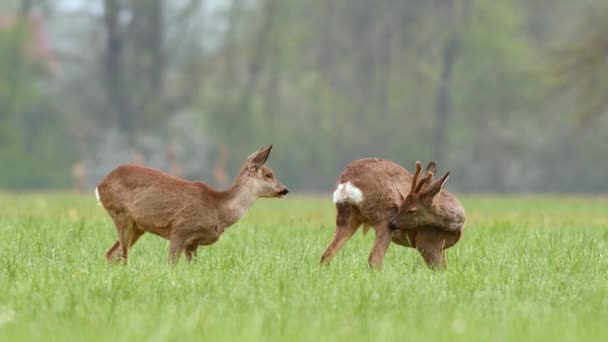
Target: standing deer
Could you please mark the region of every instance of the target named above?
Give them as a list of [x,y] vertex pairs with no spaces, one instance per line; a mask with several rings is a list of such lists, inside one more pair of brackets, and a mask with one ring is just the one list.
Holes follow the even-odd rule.
[[391,161],[373,158],[356,160],[348,165],[338,179],[333,197],[337,209],[336,228],[333,239],[321,257],[321,264],[328,264],[333,257],[353,235],[360,225],[364,225],[364,234],[372,225],[375,229],[376,233],[372,251],[367,261],[371,268],[381,268],[384,256],[391,240],[399,245],[417,248],[430,268],[445,268],[445,249],[451,247],[460,239],[465,217],[464,208],[453,195],[442,189],[449,176],[449,172],[439,179],[432,181],[436,171],[435,162],[429,163],[424,177],[420,179],[422,166],[420,162],[416,162],[416,170],[413,176],[405,169]]
[[232,186],[226,191],[217,191],[203,183],[183,180],[149,168],[135,165],[123,165],[112,171],[96,188],[96,195],[113,220],[118,233],[118,241],[108,250],[106,257],[109,262],[118,256],[126,263],[129,248],[146,232],[160,236],[170,241],[169,252],[169,263],[175,263],[184,251],[189,262],[196,253],[198,246],[214,244],[220,237],[224,230],[239,220],[259,197],[284,197],[289,191],[273,174],[272,170],[264,165],[272,148],[271,145],[255,152],[245,162]]

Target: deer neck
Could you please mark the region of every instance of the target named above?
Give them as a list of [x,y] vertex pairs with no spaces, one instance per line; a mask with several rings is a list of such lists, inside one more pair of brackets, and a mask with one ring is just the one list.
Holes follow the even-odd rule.
[[450,230],[454,230],[460,228],[464,224],[465,216],[464,209],[458,200],[451,196],[445,196],[441,202],[437,200],[433,201],[432,206],[431,212],[433,213],[433,217],[437,220],[441,220],[437,224],[443,226]]
[[254,189],[245,182],[239,177],[234,183],[231,188],[225,191],[225,199],[223,207],[224,218],[226,222],[226,227],[227,227],[235,223],[247,213],[247,211],[253,204],[257,198]]

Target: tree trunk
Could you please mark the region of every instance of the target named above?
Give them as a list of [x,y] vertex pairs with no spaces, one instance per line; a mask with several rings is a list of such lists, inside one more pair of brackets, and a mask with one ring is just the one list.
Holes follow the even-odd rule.
[[258,34],[255,40],[253,55],[248,67],[248,77],[242,93],[239,107],[248,112],[250,106],[251,98],[257,85],[259,77],[263,68],[265,53],[268,47],[271,34],[274,26],[276,5],[275,0],[267,0],[264,9],[262,25]]
[[453,67],[458,57],[462,38],[462,32],[468,21],[472,5],[470,0],[457,1],[453,0],[448,4],[448,21],[452,22],[450,29],[454,32],[449,35],[442,52],[441,59],[441,73],[435,102],[433,142],[433,149],[434,159],[441,163],[445,161],[447,148],[447,128],[451,113],[451,107],[450,103],[451,97],[450,86],[452,75]]
[[9,90],[10,95],[6,113],[1,113],[4,111],[0,111],[0,120],[4,116],[14,119],[20,109],[21,94],[23,79],[26,67],[25,58],[25,48],[27,44],[28,37],[27,32],[29,28],[27,27],[29,14],[31,10],[32,4],[31,0],[22,0],[19,5],[19,9],[17,19],[13,30],[17,36],[15,45],[13,49],[11,59],[14,63],[13,68],[14,72],[10,73],[15,76],[10,78],[11,86]]
[[453,67],[459,48],[459,38],[455,35],[449,39],[443,51],[441,62],[441,72],[436,99],[436,104],[434,113],[435,123],[433,137],[433,147],[434,159],[441,164],[445,159],[447,127],[450,114],[450,86]]
[[280,98],[279,94],[282,66],[282,57],[280,43],[280,38],[278,25],[275,24],[272,30],[268,48],[269,54],[267,59],[270,66],[268,73],[268,80],[264,92],[264,104],[266,119],[265,129],[272,134],[278,129],[277,124],[277,107],[280,107]]
[[269,44],[270,37],[274,27],[276,7],[276,0],[267,0],[264,7],[262,24],[255,40],[253,55],[248,66],[248,76],[244,86],[241,92],[240,98],[236,110],[243,115],[243,119],[240,123],[240,128],[239,137],[242,145],[248,145],[251,134],[248,133],[252,129],[251,114],[251,102],[261,74],[264,66],[264,60]]
[[133,133],[135,126],[135,119],[131,110],[129,88],[126,84],[124,61],[124,52],[125,42],[124,35],[119,23],[119,16],[122,9],[119,0],[104,0],[104,22],[107,35],[104,63],[105,90],[107,99],[117,121],[120,131],[128,136],[129,143],[133,144]]
[[132,103],[134,113],[144,113],[148,119],[140,124],[145,125],[162,120],[166,114],[163,92],[163,86],[165,66],[164,45],[164,25],[162,13],[163,5],[161,0],[131,0],[131,10],[133,14],[129,29],[131,52],[129,62],[129,69],[133,71],[134,90],[131,94],[133,98]]

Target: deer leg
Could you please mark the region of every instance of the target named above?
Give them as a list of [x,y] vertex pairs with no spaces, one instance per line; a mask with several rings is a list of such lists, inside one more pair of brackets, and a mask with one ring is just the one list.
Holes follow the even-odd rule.
[[197,257],[197,253],[198,245],[189,245],[185,250],[185,254],[188,262],[191,262],[193,257]]
[[361,223],[354,212],[352,207],[349,205],[338,204],[337,206],[338,210],[336,222],[336,228],[333,239],[327,247],[321,258],[320,264],[323,265],[329,264],[334,256],[354,234],[360,225]]
[[[108,262],[112,261],[116,258],[119,251],[120,243],[118,239],[114,244],[108,251],[106,254],[106,258]],[[135,228],[130,240],[129,248],[131,248],[137,241],[137,240],[146,232],[138,228]]]
[[426,263],[429,268],[442,270],[446,270],[445,253],[445,244],[446,242],[445,233],[434,227],[430,227],[426,228],[421,228],[416,237],[416,247],[421,254]]
[[320,263],[323,265],[329,264],[335,255],[344,245],[352,236],[356,231],[359,225],[349,224],[345,226],[337,226],[332,240],[322,255]]
[[121,254],[121,257],[124,263],[126,263],[128,258],[128,251],[134,240],[133,237],[137,234],[135,230],[139,230],[135,227],[135,223],[131,218],[127,218],[126,222],[122,229],[119,232],[119,242]]
[[[125,221],[126,216],[115,214],[111,211],[108,211],[114,223],[115,227],[117,231],[117,234],[120,238],[121,232],[124,228],[126,220]],[[117,253],[119,249],[120,245],[120,240],[117,240],[109,250],[106,254],[106,260],[109,262],[113,260]]]
[[107,252],[106,254],[106,258],[107,262],[112,262],[116,256],[117,253],[119,249],[120,244],[118,240],[117,240]]
[[368,265],[372,268],[377,269],[381,269],[383,261],[384,256],[390,244],[392,236],[391,230],[388,228],[387,224],[382,223],[384,224],[374,225],[376,228],[376,235],[373,246],[372,250],[368,259]]
[[124,262],[126,262],[127,256],[128,244],[135,225],[132,219],[124,212],[117,213],[113,212],[109,212],[112,218],[116,228],[118,235],[118,241],[110,248],[106,254],[106,258],[109,262],[119,253]]
[[179,258],[186,248],[184,240],[181,237],[177,236],[172,236],[170,241],[169,252],[169,263],[173,265],[175,265],[179,259]]

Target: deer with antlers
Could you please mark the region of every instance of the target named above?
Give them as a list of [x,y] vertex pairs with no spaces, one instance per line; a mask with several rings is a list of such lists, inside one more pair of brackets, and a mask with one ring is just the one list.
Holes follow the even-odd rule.
[[465,218],[464,209],[457,199],[443,188],[449,176],[449,172],[440,178],[435,180],[436,167],[434,162],[429,163],[423,177],[421,178],[422,164],[417,161],[414,176],[396,163],[384,159],[371,158],[356,160],[348,165],[338,179],[333,197],[337,209],[336,226],[334,237],[321,257],[321,264],[328,264],[334,256],[363,224],[365,233],[372,225],[377,233],[368,262],[371,268],[381,268],[384,256],[391,242],[404,246],[416,248],[421,254],[429,267],[434,268],[445,269],[445,249],[451,247],[460,239]]

